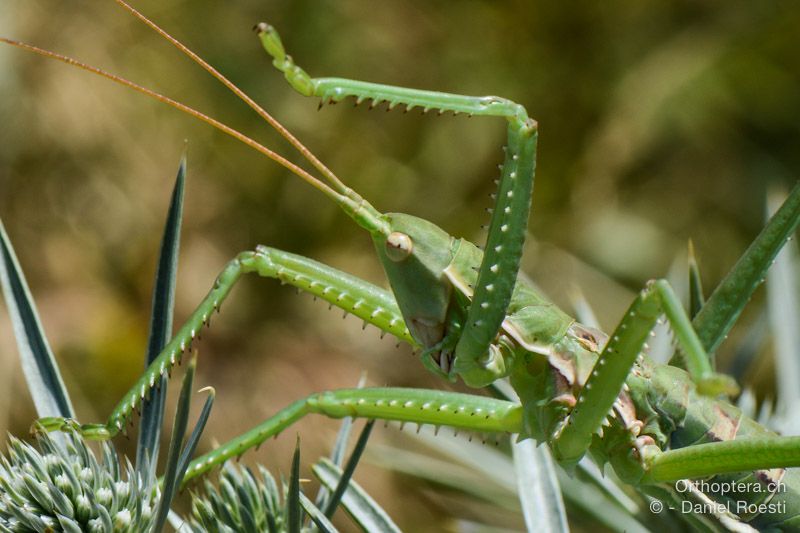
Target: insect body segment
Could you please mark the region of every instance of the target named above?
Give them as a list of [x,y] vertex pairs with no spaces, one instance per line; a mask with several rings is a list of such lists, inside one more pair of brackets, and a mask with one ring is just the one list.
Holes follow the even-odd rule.
[[[391,229],[390,235],[372,234],[376,252],[386,274],[405,322],[417,343],[426,349],[436,347],[447,335],[447,318],[453,296],[452,287],[442,281],[442,272],[451,261],[455,240],[443,230],[431,222],[409,215],[389,212],[385,217]],[[398,261],[396,250],[387,242],[387,237],[403,235],[411,251]]]

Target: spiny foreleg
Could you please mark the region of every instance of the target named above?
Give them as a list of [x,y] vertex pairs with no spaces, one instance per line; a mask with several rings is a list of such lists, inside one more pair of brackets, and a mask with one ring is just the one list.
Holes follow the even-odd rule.
[[412,345],[417,346],[409,333],[401,314],[391,293],[348,274],[308,258],[260,245],[255,251],[243,252],[227,264],[216,280],[212,289],[169,343],[120,401],[105,424],[79,424],[75,421],[56,417],[38,419],[34,429],[50,431],[67,430],[80,432],[87,439],[103,440],[113,437],[123,430],[127,420],[145,397],[160,381],[161,377],[168,374],[204,326],[208,324],[212,313],[218,310],[241,275],[248,273],[256,273],[264,277],[274,278],[292,285],[348,312]]
[[605,346],[578,398],[576,405],[555,437],[555,452],[558,459],[566,464],[577,462],[589,447],[593,435],[609,415],[613,404],[622,390],[630,371],[640,354],[651,331],[661,315],[665,315],[676,335],[676,339],[684,355],[686,368],[701,393],[712,395],[734,393],[739,389],[730,377],[714,373],[700,341],[671,286],[664,280],[656,280],[649,283],[633,303]]
[[456,114],[462,113],[467,115],[502,116],[522,124],[529,121],[525,108],[507,99],[494,96],[479,97],[408,88],[335,77],[312,78],[300,67],[295,64],[291,56],[286,53],[280,37],[275,28],[265,23],[260,23],[255,28],[267,53],[273,58],[273,65],[282,72],[291,86],[302,95],[321,98],[324,103],[339,102],[350,97],[355,98],[357,105],[369,99],[372,107],[386,101],[390,110],[399,105],[406,105],[406,111],[418,107],[425,112],[433,109],[441,112],[450,111]]
[[529,118],[523,106],[506,99],[494,96],[478,97],[392,86],[342,78],[312,78],[286,53],[278,33],[272,26],[262,23],[256,27],[264,48],[273,58],[273,65],[283,72],[288,82],[302,95],[319,97],[324,102],[337,102],[353,96],[357,104],[371,99],[371,107],[386,101],[389,109],[402,104],[408,109],[419,107],[425,112],[431,109],[465,114],[504,117],[508,122],[508,139],[505,158],[482,261],[479,268],[478,280],[467,317],[456,344],[454,369],[468,385],[476,387],[485,386],[506,374],[505,363],[499,351],[491,348],[507,312],[516,280],[530,211],[535,169],[538,131],[537,123]]

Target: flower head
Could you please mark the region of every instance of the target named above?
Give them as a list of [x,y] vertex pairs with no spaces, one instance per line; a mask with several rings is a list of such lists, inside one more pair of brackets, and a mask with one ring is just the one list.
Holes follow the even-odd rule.
[[153,469],[146,466],[141,474],[126,458],[123,476],[118,455],[110,443],[102,442],[102,462],[77,434],[63,434],[61,439],[51,439],[47,433],[37,434],[36,447],[10,435],[7,456],[0,457],[0,530],[23,531],[112,532],[132,533],[149,531],[160,494]]

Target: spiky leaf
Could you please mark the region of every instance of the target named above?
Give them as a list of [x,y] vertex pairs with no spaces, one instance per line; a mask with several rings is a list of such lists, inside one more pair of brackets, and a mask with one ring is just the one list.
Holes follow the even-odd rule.
[[0,220],[0,282],[12,322],[24,375],[39,417],[55,417],[74,418],[74,411],[54,357],[41,325],[34,302],[8,236]]
[[300,533],[302,514],[300,503],[300,476],[299,472],[300,466],[300,442],[298,435],[293,458],[289,488],[287,505],[288,517],[288,529],[289,533]]
[[[186,168],[186,154],[181,160],[168,212],[160,249],[152,301],[152,307],[148,345],[145,360],[145,368],[156,358],[170,339],[172,334],[173,311],[179,247]],[[156,464],[158,456],[158,448],[161,431],[167,387],[167,378],[162,376],[160,386],[151,391],[149,399],[145,399],[142,405],[142,413],[137,451],[137,467],[143,463],[145,457],[151,458],[150,464]]]
[[[351,480],[342,498],[342,505],[347,512],[364,531],[400,532],[400,530],[387,514],[356,482]],[[325,486],[332,490],[337,484],[342,475],[342,471],[327,459],[323,458],[312,467],[314,473]]]
[[185,456],[192,454],[203,429],[214,398],[213,389],[206,401],[201,417],[184,449],[183,442],[188,423],[194,374],[196,367],[196,361],[194,357],[187,366],[187,371],[183,380],[174,421],[171,441],[162,488],[162,495],[155,521],[154,531],[161,531],[167,519],[172,500],[176,493],[189,462]]
[[120,468],[118,456],[109,442],[103,442],[101,462],[77,434],[66,434],[62,440],[53,440],[48,433],[37,434],[37,446],[25,443],[13,437],[9,439],[8,454],[0,462],[0,531],[112,531],[124,533],[149,533],[154,520],[154,507],[159,495],[158,483],[152,472],[142,476],[127,460],[124,471]]
[[309,516],[321,533],[336,533],[337,530],[321,510],[307,497],[303,493],[299,493],[300,503],[304,510]]
[[375,422],[375,420],[369,420],[362,431],[340,479],[338,484],[332,494],[325,509],[325,514],[328,518],[332,517],[340,501],[352,478],[353,474],[365,448]]
[[520,501],[526,524],[529,530],[539,529],[543,530],[565,532],[569,531],[567,519],[559,485],[555,472],[552,459],[547,448],[542,446],[538,447],[532,438],[512,444],[513,457]]

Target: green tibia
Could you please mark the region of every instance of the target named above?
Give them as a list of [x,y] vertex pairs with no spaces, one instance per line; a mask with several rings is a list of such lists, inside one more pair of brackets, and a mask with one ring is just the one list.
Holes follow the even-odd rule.
[[[564,376],[570,384],[583,381],[577,377],[586,377],[597,356],[597,347],[603,343],[604,335],[581,325],[544,297],[525,279],[519,279],[515,285],[500,334],[494,346],[501,355],[505,374],[513,373],[515,353],[530,352],[522,359],[529,360],[531,353],[542,360],[546,360]],[[456,288],[458,308],[468,309],[473,296],[473,289],[478,283],[477,267],[483,261],[483,252],[471,242],[461,239],[456,242],[452,261],[444,271],[448,281]],[[475,361],[464,358],[456,361],[455,370],[464,373],[488,374],[485,367]],[[448,330],[455,330],[458,336],[466,321],[464,312],[462,316],[454,313],[454,319],[461,322],[448,326]]]
[[184,478],[184,483],[206,472],[230,458],[239,456],[247,450],[257,446],[308,414],[315,413],[334,418],[352,417],[448,426],[477,432],[492,433],[500,432],[517,433],[522,430],[522,407],[516,403],[484,397],[458,393],[420,389],[386,388],[365,388],[361,389],[345,389],[315,394],[291,404],[266,421],[191,463]]
[[216,280],[214,286],[180,330],[121,400],[105,424],[80,425],[71,420],[51,417],[37,421],[37,427],[48,431],[61,430],[77,431],[87,438],[104,439],[113,437],[123,429],[128,418],[148,393],[179,360],[204,325],[208,324],[212,313],[219,308],[242,273],[256,273],[262,276],[274,278],[310,293],[348,312],[412,345],[416,345],[404,323],[400,310],[389,292],[350,275],[304,257],[260,245],[255,252],[244,252],[228,263]]
[[406,105],[408,110],[419,106],[425,111],[433,109],[473,115],[498,116],[505,117],[519,128],[529,126],[530,122],[524,107],[507,99],[494,96],[477,97],[379,84],[340,78],[311,78],[303,69],[296,65],[291,57],[286,53],[277,31],[269,24],[261,23],[255,27],[265,49],[273,58],[273,65],[282,72],[292,87],[304,96],[316,96],[325,101],[338,102],[348,97],[355,97],[358,103],[371,99],[374,105],[386,101],[390,110],[400,104]]
[[576,405],[555,441],[556,457],[567,464],[577,462],[589,447],[593,435],[609,415],[613,404],[623,387],[633,365],[643,348],[646,340],[659,317],[664,313],[670,323],[685,357],[686,367],[700,392],[711,395],[736,393],[737,387],[731,378],[716,374],[712,371],[706,354],[674,292],[665,280],[657,280],[648,284],[633,303],[609,340],[583,388]]
[[535,123],[519,127],[512,123],[508,127],[509,140],[495,207],[491,219],[486,246],[480,268],[471,304],[462,335],[456,348],[455,369],[468,385],[475,387],[484,387],[504,374],[505,370],[499,350],[490,349],[506,315],[516,282],[529,217],[536,159],[537,132]]

